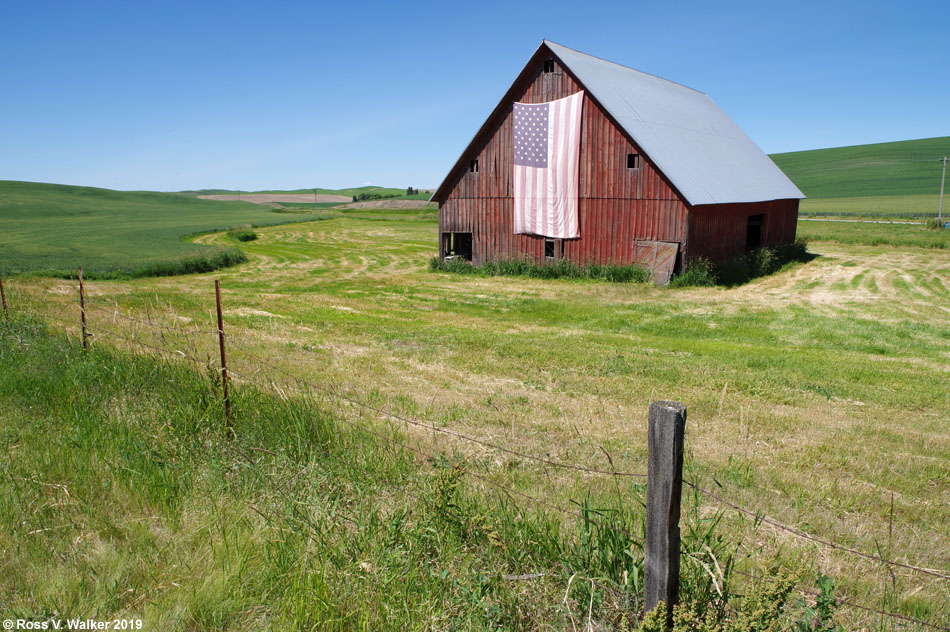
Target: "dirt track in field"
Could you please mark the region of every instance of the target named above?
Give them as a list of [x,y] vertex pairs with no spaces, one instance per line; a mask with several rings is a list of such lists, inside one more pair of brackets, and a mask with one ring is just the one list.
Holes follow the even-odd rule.
[[346,196],[323,194],[318,194],[315,196],[312,194],[252,194],[230,195],[219,194],[217,195],[203,195],[197,196],[204,199],[223,201],[244,201],[259,204],[276,203],[310,203],[317,202],[321,203],[332,202],[337,202],[341,203],[350,202],[353,198]]

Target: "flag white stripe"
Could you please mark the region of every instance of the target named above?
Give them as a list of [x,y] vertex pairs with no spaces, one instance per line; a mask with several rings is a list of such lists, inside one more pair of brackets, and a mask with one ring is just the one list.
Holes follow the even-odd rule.
[[569,138],[565,152],[569,157],[564,163],[568,185],[567,196],[575,205],[574,212],[568,215],[571,226],[567,233],[574,237],[578,235],[577,225],[579,206],[578,196],[579,138],[583,93],[572,98],[573,102],[570,120],[565,122]]
[[564,106],[558,109],[558,115],[556,124],[560,132],[557,138],[558,142],[555,144],[556,158],[556,176],[559,182],[568,185],[559,188],[557,192],[557,217],[556,232],[560,238],[566,237],[565,223],[569,202],[566,188],[569,187],[569,174],[563,157],[567,155],[568,142],[570,131],[566,126],[566,122],[570,120],[570,114],[573,108],[574,98],[569,98],[564,102]]

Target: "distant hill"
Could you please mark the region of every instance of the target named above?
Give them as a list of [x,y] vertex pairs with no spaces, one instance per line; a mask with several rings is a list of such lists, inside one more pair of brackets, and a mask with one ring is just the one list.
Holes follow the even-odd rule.
[[920,195],[936,195],[939,191],[941,171],[940,158],[950,154],[950,137],[933,138],[774,154],[770,156],[805,195],[812,199]]
[[37,273],[59,276],[75,275],[78,266],[83,266],[89,276],[133,275],[208,269],[234,261],[217,249],[183,241],[182,236],[245,224],[265,225],[325,217],[315,212],[288,214],[271,208],[245,202],[217,202],[179,193],[117,191],[100,188],[0,180],[0,274]]
[[212,189],[206,189],[180,192],[184,194],[196,196],[203,195],[267,194],[312,194],[339,195],[349,197],[365,194],[369,196],[373,195],[390,199],[421,199],[428,200],[431,195],[432,190],[418,190],[421,192],[411,195],[406,195],[406,188],[383,187],[372,185],[367,186],[336,189],[331,189],[316,187],[291,190],[263,190],[255,191]]

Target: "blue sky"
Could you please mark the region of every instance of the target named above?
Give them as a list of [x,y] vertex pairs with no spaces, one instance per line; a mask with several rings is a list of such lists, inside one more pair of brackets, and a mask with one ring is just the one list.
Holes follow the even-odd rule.
[[126,189],[179,190],[198,188],[258,189],[376,185],[435,187],[543,38],[707,92],[767,153],[950,135],[950,2],[838,2],[544,2],[412,2],[327,4],[307,2],[60,2],[4,0],[0,8],[0,179],[42,181]]

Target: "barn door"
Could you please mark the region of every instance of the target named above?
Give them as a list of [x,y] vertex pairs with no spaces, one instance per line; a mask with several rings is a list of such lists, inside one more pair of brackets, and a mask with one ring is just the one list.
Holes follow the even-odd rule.
[[676,242],[670,242],[643,240],[636,240],[634,250],[634,261],[639,265],[649,270],[653,273],[654,282],[659,285],[666,285],[671,278],[677,259],[680,244]]

